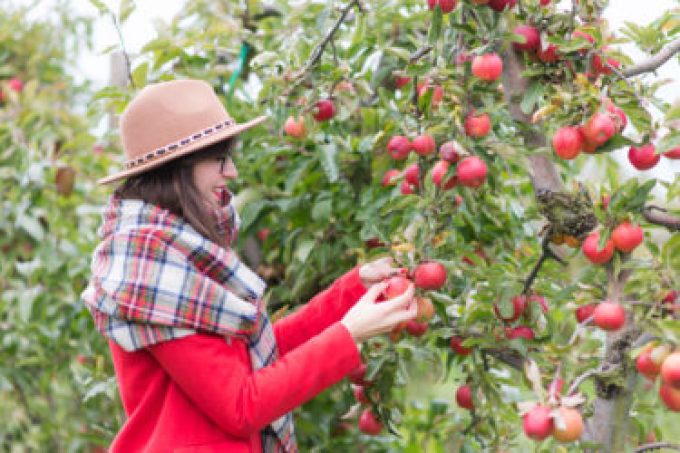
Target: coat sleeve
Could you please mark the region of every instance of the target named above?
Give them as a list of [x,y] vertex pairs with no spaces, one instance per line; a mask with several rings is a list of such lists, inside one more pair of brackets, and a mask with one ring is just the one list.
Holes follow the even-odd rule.
[[332,324],[342,319],[344,315],[358,300],[366,291],[359,276],[359,268],[356,267],[338,279],[328,288],[317,295],[301,308],[280,320],[274,324],[274,331],[281,356],[286,354],[325,329]]
[[273,364],[252,372],[245,343],[237,338],[228,342],[223,337],[207,334],[198,334],[158,344],[148,349],[171,378],[203,413],[226,432],[238,437],[247,437],[260,430],[281,416],[304,403],[328,387],[338,382],[350,371],[362,363],[356,345],[346,328],[340,323],[336,323]]

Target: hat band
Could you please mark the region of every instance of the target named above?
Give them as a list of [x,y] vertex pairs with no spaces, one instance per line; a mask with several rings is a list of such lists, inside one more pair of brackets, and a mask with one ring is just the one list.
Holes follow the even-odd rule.
[[232,125],[234,121],[230,119],[223,122],[219,123],[212,127],[208,128],[160,148],[134,159],[127,160],[124,165],[127,170],[135,167],[152,161],[163,156],[171,154],[188,145],[200,139],[219,131],[225,127]]

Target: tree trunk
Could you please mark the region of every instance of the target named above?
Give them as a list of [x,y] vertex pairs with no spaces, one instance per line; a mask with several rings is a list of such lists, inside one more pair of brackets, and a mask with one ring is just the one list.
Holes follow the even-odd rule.
[[[595,377],[598,396],[593,404],[594,414],[587,422],[583,440],[600,443],[603,447],[597,452],[614,453],[625,451],[624,444],[627,431],[633,392],[637,375],[633,363],[626,360],[627,354],[639,333],[634,325],[628,322],[627,326],[620,331],[608,335],[602,373],[607,375],[610,371],[616,378]],[[524,126],[520,132],[528,148],[546,148],[547,141],[544,133],[539,132],[540,126],[531,124],[531,115],[521,111],[520,105],[522,98],[528,87],[527,80],[521,76],[524,67],[520,57],[511,46],[503,55],[503,85],[505,98],[513,118]],[[561,192],[565,190],[556,168],[549,156],[537,153],[528,157],[533,187],[536,194],[546,191]],[[617,300],[625,278],[621,277],[618,283],[610,287],[613,296]]]

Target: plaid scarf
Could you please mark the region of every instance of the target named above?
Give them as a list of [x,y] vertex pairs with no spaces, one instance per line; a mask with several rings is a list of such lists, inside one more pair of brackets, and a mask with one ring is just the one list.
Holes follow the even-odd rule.
[[[199,331],[238,338],[246,342],[253,368],[257,370],[274,362],[277,357],[277,344],[262,298],[266,284],[241,261],[231,249],[222,247],[202,236],[186,221],[157,206],[138,200],[123,200],[112,197],[103,212],[103,223],[98,232],[102,240],[95,250],[91,265],[92,277],[81,297],[92,314],[98,330],[126,350],[133,351],[162,342],[187,336]],[[273,422],[261,432],[264,452],[297,452],[292,416],[290,412]],[[227,192],[222,195],[221,207],[215,213],[218,229],[231,241],[235,238],[239,222],[238,215],[230,201],[232,195]]]

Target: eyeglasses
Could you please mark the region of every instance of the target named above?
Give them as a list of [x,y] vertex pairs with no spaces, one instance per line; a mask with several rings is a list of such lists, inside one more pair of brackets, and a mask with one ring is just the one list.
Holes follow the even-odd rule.
[[224,173],[225,167],[227,161],[232,158],[231,153],[232,155],[232,148],[230,147],[223,153],[225,154],[218,159],[220,163],[220,174]]

